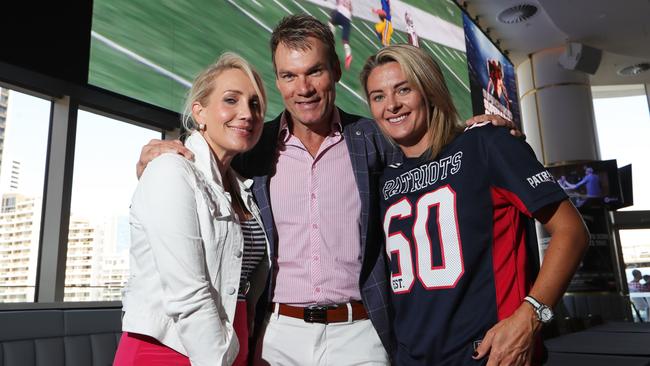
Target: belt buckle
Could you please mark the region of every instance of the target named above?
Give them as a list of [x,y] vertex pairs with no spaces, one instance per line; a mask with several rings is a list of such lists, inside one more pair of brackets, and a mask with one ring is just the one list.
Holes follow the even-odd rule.
[[327,324],[327,311],[328,307],[319,305],[311,305],[304,308],[303,318],[305,322]]

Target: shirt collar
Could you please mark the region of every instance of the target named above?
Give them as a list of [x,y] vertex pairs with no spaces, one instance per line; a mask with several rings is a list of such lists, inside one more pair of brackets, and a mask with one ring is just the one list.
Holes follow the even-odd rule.
[[[285,110],[282,114],[280,120],[280,128],[278,137],[280,142],[286,143],[290,138],[292,134],[289,129],[289,113]],[[334,108],[332,115],[331,123],[330,136],[341,136],[343,129],[338,108]]]

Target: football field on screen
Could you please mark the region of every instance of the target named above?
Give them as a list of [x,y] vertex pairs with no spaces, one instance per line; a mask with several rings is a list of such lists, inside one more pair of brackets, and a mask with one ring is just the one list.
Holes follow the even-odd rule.
[[[326,23],[335,4],[334,0],[183,0],[95,0],[94,4],[89,72],[90,84],[155,105],[180,112],[185,95],[195,75],[225,51],[235,51],[251,62],[261,72],[269,98],[267,120],[274,117],[283,110],[281,99],[276,90],[269,46],[271,30],[281,18],[291,13],[308,13]],[[416,30],[420,35],[420,46],[432,54],[440,64],[462,119],[472,116],[467,63],[463,44],[423,38],[437,33],[431,24],[444,26],[440,34],[462,34],[462,20],[459,8],[448,0],[425,1],[421,0],[401,1],[393,0],[390,5],[400,13],[392,12],[394,31],[391,43],[407,43],[408,36],[405,30],[404,11],[417,14]],[[380,49],[381,43],[374,30],[378,18],[370,9],[380,7],[380,0],[353,0],[353,17],[350,38],[353,60],[349,70],[343,69],[343,76],[337,87],[337,105],[349,113],[369,115],[362,88],[357,77],[366,58]],[[343,65],[344,50],[341,41],[341,27],[335,30],[337,52]]]

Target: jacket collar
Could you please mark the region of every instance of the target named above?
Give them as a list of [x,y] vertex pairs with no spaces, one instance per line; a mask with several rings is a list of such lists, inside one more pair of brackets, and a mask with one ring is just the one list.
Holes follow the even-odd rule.
[[[194,164],[205,176],[207,178],[214,182],[223,189],[223,178],[219,170],[216,159],[204,137],[197,131],[193,131],[189,137],[185,141],[185,146],[194,153]],[[231,168],[229,169],[230,175],[233,176],[237,183],[242,197],[246,197],[250,195],[250,189],[253,183],[253,179],[245,179],[237,173]]]

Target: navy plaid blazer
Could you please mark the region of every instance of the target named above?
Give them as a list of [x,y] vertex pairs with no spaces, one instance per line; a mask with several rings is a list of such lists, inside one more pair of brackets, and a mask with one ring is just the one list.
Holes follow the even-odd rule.
[[[386,165],[401,160],[401,151],[386,140],[373,120],[348,114],[339,109],[344,138],[349,152],[361,202],[361,239],[362,267],[359,280],[359,287],[363,303],[376,330],[389,355],[394,347],[394,341],[390,327],[391,311],[389,304],[389,286],[387,265],[383,250],[383,237],[379,216],[378,179]],[[266,123],[259,143],[250,151],[239,155],[231,164],[241,175],[254,180],[253,193],[259,207],[271,250],[269,255],[272,259],[277,251],[277,234],[270,202],[269,185],[269,177],[274,175],[278,155],[277,148],[281,114],[272,121]],[[272,295],[274,275],[270,273],[268,283],[269,296],[264,298],[269,302]],[[259,304],[257,309],[266,308],[266,304]]]

